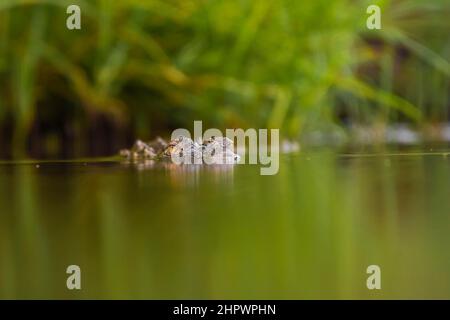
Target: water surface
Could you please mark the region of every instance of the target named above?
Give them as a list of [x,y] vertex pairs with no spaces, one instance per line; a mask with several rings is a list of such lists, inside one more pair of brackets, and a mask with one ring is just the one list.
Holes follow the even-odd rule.
[[[260,176],[258,166],[244,165],[211,167],[190,166],[128,165],[113,161],[31,162],[0,164],[0,298],[70,298],[209,299],[238,298],[252,299],[355,298],[450,298],[450,157],[444,152],[424,153],[416,152],[355,155],[332,152],[313,152],[282,156],[279,173],[274,176]],[[66,287],[66,267],[72,264],[80,265],[82,272],[82,291],[69,291]],[[369,291],[366,287],[366,267],[372,264],[380,265],[382,272],[382,290]]]

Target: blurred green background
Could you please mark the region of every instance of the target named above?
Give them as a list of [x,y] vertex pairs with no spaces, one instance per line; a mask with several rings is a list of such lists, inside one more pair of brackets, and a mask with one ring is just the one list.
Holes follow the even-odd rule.
[[[129,144],[137,137],[147,139],[159,134],[168,135],[172,129],[179,127],[191,128],[194,120],[204,120],[204,127],[232,128],[263,127],[280,128],[283,136],[294,139],[309,131],[347,128],[352,125],[385,126],[391,123],[406,122],[418,127],[449,121],[450,63],[450,2],[445,0],[395,0],[391,1],[329,0],[302,1],[294,0],[227,0],[205,1],[192,0],[172,1],[148,0],[90,1],[36,0],[0,0],[0,148],[2,157],[51,156],[70,157],[86,155],[108,155]],[[66,7],[74,2],[82,8],[82,30],[67,30],[66,25]],[[366,29],[367,6],[378,3],[382,12],[382,30]]]

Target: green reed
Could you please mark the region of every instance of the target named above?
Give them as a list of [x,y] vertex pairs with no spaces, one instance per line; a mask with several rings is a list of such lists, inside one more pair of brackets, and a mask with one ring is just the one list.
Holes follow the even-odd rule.
[[[450,5],[442,0],[375,1],[382,8],[382,30],[366,30],[366,7],[374,1],[327,0],[305,1],[275,0],[160,1],[120,0],[76,1],[82,9],[82,30],[70,31],[65,28],[66,7],[74,1],[34,0],[3,0],[0,7],[0,127],[12,122],[12,139],[16,154],[20,155],[36,121],[47,122],[62,121],[73,129],[77,142],[85,139],[83,132],[101,117],[107,117],[117,127],[131,128],[133,135],[146,137],[179,126],[190,126],[193,119],[201,119],[211,126],[226,127],[265,127],[282,128],[283,135],[295,137],[306,128],[323,124],[340,124],[339,111],[344,110],[355,123],[389,122],[404,119],[418,123],[425,121],[441,121],[448,118],[450,63],[450,42],[448,37]],[[61,112],[69,115],[62,119]]]

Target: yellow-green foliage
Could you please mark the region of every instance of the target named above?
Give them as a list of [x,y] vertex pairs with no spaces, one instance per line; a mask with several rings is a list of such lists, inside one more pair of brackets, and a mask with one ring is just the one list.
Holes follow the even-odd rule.
[[[13,118],[15,143],[23,144],[37,113],[37,106],[44,105],[55,115],[60,108],[70,108],[74,121],[88,123],[93,115],[103,114],[134,128],[136,134],[149,134],[154,126],[168,128],[189,124],[196,118],[215,126],[278,127],[286,135],[296,135],[307,123],[335,121],[335,109],[342,105],[346,107],[353,121],[391,120],[394,115],[401,114],[415,121],[423,119],[442,119],[447,116],[449,100],[450,50],[449,1],[399,0],[393,1],[331,0],[120,0],[74,1],[52,0],[1,0],[0,8],[0,122]],[[66,27],[66,7],[74,2],[82,8],[82,30],[69,31]],[[375,2],[382,8],[382,30],[366,30],[366,7]],[[361,73],[357,69],[372,62],[380,68],[377,72]],[[383,44],[373,47],[365,39],[376,39]],[[398,47],[408,53],[398,58]]]

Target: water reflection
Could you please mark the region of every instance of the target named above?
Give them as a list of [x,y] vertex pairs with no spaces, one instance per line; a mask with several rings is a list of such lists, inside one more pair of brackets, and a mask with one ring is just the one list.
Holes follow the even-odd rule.
[[204,179],[212,180],[217,183],[223,183],[232,184],[233,180],[233,173],[235,165],[231,164],[225,164],[221,165],[217,164],[210,165],[204,164],[195,165],[175,164],[173,162],[169,161],[139,160],[140,161],[121,161],[122,165],[127,167],[134,168],[138,171],[141,172],[149,170],[159,170],[164,172],[169,178],[173,186],[198,186],[201,181],[202,175]]
[[[62,164],[42,163],[38,168],[33,165],[0,165],[0,298],[336,298],[450,298],[450,254],[448,250],[450,219],[450,160],[439,155],[344,157],[328,152],[324,153],[282,157],[279,175],[260,177],[258,166],[178,166],[150,163],[137,165],[114,163],[80,163]],[[76,263],[83,269],[82,291],[70,292],[65,287],[65,267]],[[382,292],[372,293],[365,288],[366,266],[377,263],[382,269]]]

